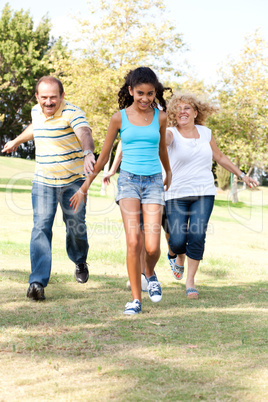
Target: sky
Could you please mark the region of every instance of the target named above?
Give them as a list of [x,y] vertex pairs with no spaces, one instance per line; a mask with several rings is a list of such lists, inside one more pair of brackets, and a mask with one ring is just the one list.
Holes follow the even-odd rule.
[[[268,25],[267,21],[268,11],[268,0],[163,0],[170,14],[170,18],[175,21],[178,32],[182,34],[183,40],[189,50],[182,55],[174,59],[174,63],[178,63],[183,70],[208,84],[215,82],[217,78],[217,72],[220,66],[224,64],[229,56],[237,59],[244,46],[244,39],[246,35],[253,34],[258,28],[263,39],[268,40]],[[47,12],[51,20],[53,36],[57,37],[73,29],[74,23],[73,16],[79,14],[86,18],[88,11],[86,0],[48,0],[44,1],[30,0],[8,0],[9,4],[13,10],[29,10],[37,24]],[[0,0],[0,11],[7,1]],[[185,68],[185,60],[189,64],[189,68]]]

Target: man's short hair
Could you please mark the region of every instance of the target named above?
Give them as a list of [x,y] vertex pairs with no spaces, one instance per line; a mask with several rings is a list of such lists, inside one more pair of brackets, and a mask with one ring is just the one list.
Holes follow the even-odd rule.
[[58,79],[52,76],[42,76],[38,81],[35,88],[35,91],[38,95],[38,91],[39,85],[43,82],[54,83],[58,84],[60,95],[61,97],[64,92],[64,90],[62,82]]

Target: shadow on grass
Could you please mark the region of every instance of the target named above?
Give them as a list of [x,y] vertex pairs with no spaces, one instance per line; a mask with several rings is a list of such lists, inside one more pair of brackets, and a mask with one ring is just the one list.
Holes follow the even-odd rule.
[[[57,275],[57,282],[52,274],[51,281],[46,289],[47,301],[34,303],[25,298],[26,287],[19,286],[16,300],[13,299],[12,288],[6,290],[0,318],[1,332],[0,352],[10,353],[13,359],[35,355],[39,360],[46,359],[66,361],[66,365],[76,364],[78,359],[83,359],[87,362],[101,359],[105,378],[116,379],[121,378],[124,384],[129,383],[130,398],[123,399],[118,390],[112,392],[111,397],[121,400],[139,400],[142,391],[146,389],[153,375],[156,386],[151,388],[149,400],[189,400],[193,398],[211,400],[216,394],[227,400],[229,395],[249,389],[240,382],[241,373],[250,375],[265,366],[265,354],[257,352],[266,345],[267,339],[264,307],[267,300],[268,284],[263,282],[215,287],[203,286],[199,289],[200,299],[191,301],[186,298],[184,284],[178,283],[163,287],[163,300],[159,303],[151,303],[147,294],[143,294],[143,313],[135,317],[124,316],[122,313],[125,303],[131,299],[131,294],[126,288],[126,278],[100,275],[90,275],[88,283],[82,285],[74,282],[73,276]],[[3,273],[10,281],[19,282],[26,276],[26,272],[8,270]],[[135,386],[126,380],[130,377],[135,378]],[[129,395],[125,386],[123,395]],[[223,370],[222,361],[227,369]]]
[[[195,309],[201,309],[214,307],[221,308],[229,308],[246,305],[253,303],[255,308],[262,308],[268,301],[268,283],[260,280],[259,282],[233,285],[213,286],[204,286],[199,287],[200,299],[192,301],[187,299],[185,291],[185,284],[177,283],[163,287],[163,298],[161,303],[152,303],[151,306],[157,306],[157,310],[161,309],[164,313],[165,308],[172,311],[178,308]],[[72,274],[53,274],[45,291],[48,299],[43,303],[37,303],[38,307],[42,305],[47,306],[51,303],[58,302],[71,301],[73,305],[78,301],[88,302],[90,308],[91,303],[106,304],[106,309],[115,311],[115,306],[117,302],[121,305],[131,297],[131,293],[126,287],[126,278],[103,275],[89,275],[89,281],[85,284],[80,284],[76,283]],[[2,270],[1,275],[1,282],[8,280],[18,283],[24,283],[27,289],[29,272],[18,270]],[[151,303],[146,292],[142,292],[143,299],[147,305]],[[7,289],[6,292],[12,299],[12,292]],[[27,314],[27,305],[19,307],[25,310]],[[25,301],[30,302],[24,296],[21,301]],[[8,302],[8,298],[5,298],[4,304]],[[120,299],[125,300],[120,303]]]
[[1,281],[4,282],[5,280],[9,280],[18,283],[26,283],[28,282],[29,272],[24,271],[20,270],[10,270],[2,269],[1,272]]

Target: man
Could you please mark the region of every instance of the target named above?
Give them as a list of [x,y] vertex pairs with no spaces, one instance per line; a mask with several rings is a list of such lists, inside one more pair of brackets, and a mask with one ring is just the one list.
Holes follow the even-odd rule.
[[69,204],[69,199],[82,185],[84,179],[83,170],[86,175],[93,173],[95,160],[93,152],[94,148],[92,133],[83,111],[77,107],[64,100],[64,91],[61,81],[51,76],[44,76],[37,82],[35,95],[38,103],[32,110],[32,123],[15,139],[6,143],[2,151],[9,153],[16,149],[21,144],[30,140],[35,139],[36,155],[36,167],[33,182],[32,194],[33,216],[34,224],[31,237],[30,249],[31,263],[31,273],[29,277],[29,286],[26,297],[36,300],[45,300],[44,289],[47,285],[50,277],[51,267],[51,251],[52,227],[58,203],[60,203],[66,228],[66,249],[69,257],[75,264],[75,277],[78,283],[85,283],[88,279],[88,270],[86,261],[88,250],[87,232],[85,222],[85,213],[86,207],[85,202],[75,214]]

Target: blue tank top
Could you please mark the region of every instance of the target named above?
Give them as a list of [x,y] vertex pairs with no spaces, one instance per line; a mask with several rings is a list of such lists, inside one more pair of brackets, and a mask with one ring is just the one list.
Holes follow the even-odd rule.
[[120,132],[122,147],[122,151],[123,155],[121,165],[121,169],[130,173],[138,175],[147,176],[160,173],[162,172],[159,156],[160,129],[159,122],[159,110],[155,108],[153,120],[151,124],[147,126],[135,126],[129,122],[125,109],[120,110],[122,121]]

